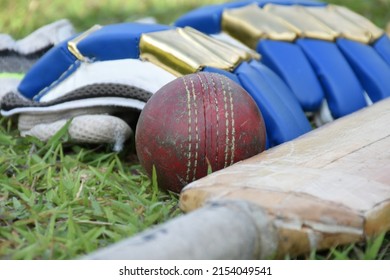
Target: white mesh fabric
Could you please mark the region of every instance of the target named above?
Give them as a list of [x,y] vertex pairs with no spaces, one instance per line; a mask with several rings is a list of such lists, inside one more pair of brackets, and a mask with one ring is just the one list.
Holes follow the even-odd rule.
[[110,114],[111,115],[122,111],[122,108],[112,107],[94,107],[92,108],[82,108],[62,111],[40,114],[20,114],[18,121],[18,129],[22,131],[29,130],[35,126],[41,124],[48,124],[56,122],[60,120],[67,120],[78,116],[87,115],[94,115],[101,114],[106,115]]
[[[125,142],[132,134],[132,131],[128,124],[121,119],[120,118],[108,115],[81,115],[73,118],[68,130],[69,136],[72,142],[96,144],[102,143],[113,144],[113,151],[121,151]],[[43,141],[47,141],[65,125],[68,120],[67,119],[63,119],[50,123],[38,124],[27,130],[20,130],[22,136],[31,135]]]

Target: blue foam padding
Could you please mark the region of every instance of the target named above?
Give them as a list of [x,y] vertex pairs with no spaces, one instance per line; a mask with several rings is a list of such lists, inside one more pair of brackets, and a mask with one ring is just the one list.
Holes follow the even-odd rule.
[[77,59],[67,50],[67,42],[62,42],[51,49],[41,58],[36,62],[26,74],[18,87],[18,91],[27,98],[32,99],[40,92],[44,89],[47,89],[60,77],[64,78],[76,70],[78,66]]
[[311,39],[298,39],[296,42],[304,52],[312,65],[317,76],[324,89],[325,96],[327,100],[329,108],[334,118],[338,118],[347,115],[360,109],[367,105],[364,96],[364,91],[358,79],[340,51],[333,42]]
[[295,44],[281,41],[265,40],[260,40],[257,46],[257,50],[262,56],[262,62],[282,78],[293,92],[301,105],[304,111],[315,111],[319,109],[324,98],[324,93],[311,65],[300,47]]
[[305,133],[311,130],[311,126],[306,117],[306,116],[294,94],[281,78],[277,75],[270,69],[263,64],[256,60],[252,60],[249,64],[253,69],[257,71],[258,75],[263,78],[264,82],[268,84],[269,89],[273,91],[275,95],[277,95],[294,117],[296,123],[299,128],[300,133]]
[[92,33],[78,44],[78,50],[85,56],[97,60],[110,60],[130,58],[139,58],[139,44],[140,38],[143,33],[147,33],[171,29],[171,27],[165,25],[132,23],[123,23],[121,24],[108,25]]
[[376,102],[390,96],[390,67],[375,50],[375,49],[368,45],[346,39],[338,39],[337,44],[348,61],[365,90],[373,102]]
[[259,107],[264,119],[266,125],[268,144],[271,147],[293,139],[311,130],[310,124],[300,106],[287,87],[279,77],[267,68],[253,60],[250,64],[243,62],[234,72],[237,76],[242,86],[248,91]]
[[[139,58],[139,43],[141,35],[144,33],[166,30],[173,28],[169,26],[154,24],[122,23],[124,24],[107,25],[92,33],[78,44],[79,51],[86,57],[94,61],[133,58]],[[80,64],[74,55],[70,53],[67,47],[68,40],[57,45],[50,50],[36,62],[26,75],[19,85],[18,90],[23,96],[38,101],[42,95],[75,71]],[[70,40],[78,35],[74,35]]]
[[390,66],[390,38],[386,35],[384,35],[378,39],[373,45],[373,46],[378,53],[386,63]]

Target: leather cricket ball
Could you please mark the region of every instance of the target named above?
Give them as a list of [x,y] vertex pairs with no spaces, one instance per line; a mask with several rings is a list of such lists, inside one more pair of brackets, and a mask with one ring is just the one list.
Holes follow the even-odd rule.
[[201,72],[180,77],[162,87],[148,101],[140,115],[137,125],[135,139],[138,158],[148,175],[152,176],[153,165],[155,168],[159,187],[179,193],[185,185],[207,175],[209,171],[216,171],[260,153],[265,149],[266,133],[264,122],[260,111],[253,99],[243,88],[230,79],[219,74]]

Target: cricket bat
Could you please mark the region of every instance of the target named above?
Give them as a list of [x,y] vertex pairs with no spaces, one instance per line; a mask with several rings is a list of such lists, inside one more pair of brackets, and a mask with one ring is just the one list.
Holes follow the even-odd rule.
[[180,196],[180,206],[183,211],[188,213],[138,235],[92,253],[83,258],[88,259],[253,259],[282,258],[287,255],[295,256],[340,245],[354,243],[390,230],[390,99],[386,99],[355,113],[337,120],[291,141],[270,149],[258,155],[211,174],[186,186]]

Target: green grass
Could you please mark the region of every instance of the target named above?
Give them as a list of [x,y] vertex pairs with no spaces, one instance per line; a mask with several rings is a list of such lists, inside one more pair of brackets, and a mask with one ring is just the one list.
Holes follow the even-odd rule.
[[[110,146],[86,146],[65,144],[67,138],[66,129],[61,130],[49,143],[43,143],[32,137],[20,138],[14,120],[0,117],[0,259],[72,259],[132,235],[181,214],[177,205],[178,199],[177,195],[160,190],[143,172],[137,161],[132,146],[119,154],[111,153]],[[211,1],[149,0],[140,1],[124,0],[101,1],[91,0],[84,1],[74,0],[60,1],[40,0],[23,0],[11,1],[0,0],[0,31],[11,34],[14,38],[21,38],[41,26],[61,18],[68,18],[80,32],[97,23],[104,24],[132,20],[147,16],[153,16],[163,23],[170,23],[182,13],[202,4],[224,2],[216,0]],[[390,259],[390,235],[382,235],[377,238],[363,243],[340,247],[325,252],[313,253],[306,258],[314,259]],[[333,0],[329,2],[345,5],[368,17],[380,26],[384,28],[390,9],[390,0],[373,0],[367,1],[345,0]]]
[[[221,3],[227,1],[221,0],[112,0],[108,1],[88,0],[83,1],[75,0],[0,0],[0,32],[4,32],[9,33],[18,38],[25,36],[41,26],[62,18],[68,18],[75,26],[80,31],[85,30],[95,24],[106,24],[118,22],[135,20],[147,16],[152,16],[158,19],[159,22],[168,24],[172,22],[183,13],[196,7],[210,3]],[[386,22],[390,20],[389,16],[390,10],[390,0],[328,0],[329,3],[344,5],[367,17],[382,28],[386,27]]]
[[24,0],[0,0],[0,7],[2,7],[0,14],[0,31],[9,33],[18,38],[25,36],[44,24],[52,22],[61,18],[67,18],[73,23],[78,31],[85,30],[95,24],[105,24],[136,20],[145,17],[154,17],[161,23],[169,24],[183,13],[203,4],[210,3],[221,3],[225,1],[221,0],[141,0],[112,0],[108,1],[88,0],[84,1],[74,0],[34,0],[30,1]]
[[47,143],[43,143],[31,137],[19,138],[11,121],[1,118],[0,126],[0,258],[21,259],[68,259],[112,243],[176,216],[180,211],[177,206],[177,196],[160,190],[143,174],[131,154],[113,154],[108,147],[83,147],[76,145],[64,145],[66,138],[66,128],[61,131]]
[[383,233],[378,236],[374,238],[369,239],[364,242],[349,245],[336,247],[324,252],[320,252],[318,253],[314,252],[307,258],[318,260],[390,260],[390,234]]

